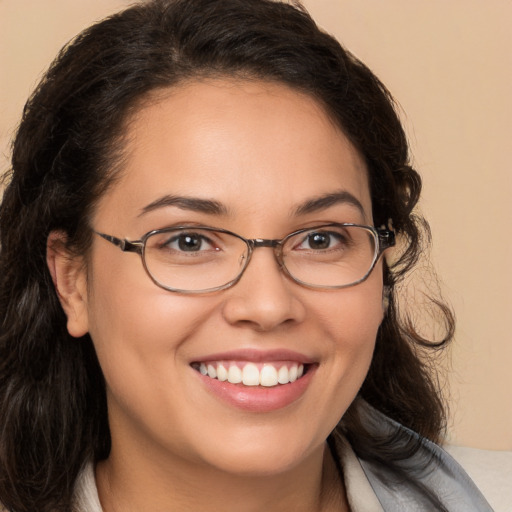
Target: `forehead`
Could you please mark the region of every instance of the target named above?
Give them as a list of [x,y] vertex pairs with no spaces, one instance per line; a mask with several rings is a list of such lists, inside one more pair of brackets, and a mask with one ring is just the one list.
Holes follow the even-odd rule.
[[146,206],[166,195],[202,198],[219,202],[233,215],[250,214],[264,217],[261,212],[286,215],[309,198],[346,190],[361,203],[367,221],[371,219],[371,204],[366,168],[362,158],[340,129],[333,122],[320,103],[311,97],[281,84],[229,79],[210,79],[188,83],[155,93],[140,107],[127,124],[124,165],[119,179],[100,202],[99,213],[109,210],[125,217],[137,218]]

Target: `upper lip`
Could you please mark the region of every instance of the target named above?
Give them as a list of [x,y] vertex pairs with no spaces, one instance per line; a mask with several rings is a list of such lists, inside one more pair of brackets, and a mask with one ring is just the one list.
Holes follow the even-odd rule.
[[228,360],[253,362],[256,363],[278,361],[292,361],[304,364],[311,364],[315,362],[313,359],[301,353],[286,349],[258,350],[260,349],[240,349],[235,350],[210,354],[196,358],[191,362],[204,362]]

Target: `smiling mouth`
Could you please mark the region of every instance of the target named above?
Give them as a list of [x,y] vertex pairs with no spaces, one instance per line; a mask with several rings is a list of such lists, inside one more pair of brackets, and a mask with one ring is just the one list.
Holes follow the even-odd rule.
[[309,365],[296,362],[272,362],[259,363],[247,362],[243,363],[230,361],[212,361],[210,362],[196,362],[191,365],[193,368],[204,376],[224,382],[235,384],[240,384],[246,386],[253,386],[273,387],[292,383],[301,378],[307,371]]

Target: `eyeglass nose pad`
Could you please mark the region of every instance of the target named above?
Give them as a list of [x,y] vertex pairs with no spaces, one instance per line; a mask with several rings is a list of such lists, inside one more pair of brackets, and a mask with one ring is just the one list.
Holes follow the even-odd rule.
[[246,239],[247,251],[239,256],[238,263],[239,261],[239,270],[240,274],[235,282],[239,281],[250,263],[254,250],[258,248],[269,248],[273,249],[274,256],[277,264],[282,271],[288,274],[282,258],[282,247],[278,240],[262,239]]
[[273,249],[275,259],[278,264],[280,269],[285,273],[288,274],[288,272],[285,265],[283,257],[283,249],[281,245],[275,245]]
[[241,254],[240,255],[238,260],[239,264],[239,275],[236,281],[238,282],[244,273],[248,266],[252,256],[253,248],[250,244],[246,244],[246,250]]

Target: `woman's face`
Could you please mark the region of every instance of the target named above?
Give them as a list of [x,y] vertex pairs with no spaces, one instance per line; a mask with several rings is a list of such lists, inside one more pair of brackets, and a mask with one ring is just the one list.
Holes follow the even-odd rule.
[[[304,288],[284,275],[277,264],[271,248],[257,248],[241,280],[230,289],[195,296],[170,292],[155,285],[145,272],[138,255],[123,252],[100,237],[95,237],[81,299],[68,323],[71,334],[90,332],[106,381],[113,449],[140,460],[149,457],[163,462],[200,464],[230,472],[253,474],[270,474],[285,471],[324,449],[324,441],[354,399],[368,371],[382,314],[382,270],[380,262],[365,282],[347,289],[325,290]],[[218,79],[184,84],[153,98],[128,123],[124,166],[121,175],[100,201],[91,222],[94,229],[120,238],[138,239],[151,230],[179,225],[198,224],[227,229],[248,238],[278,239],[299,228],[332,222],[373,223],[366,167],[361,157],[316,101],[283,85]],[[198,371],[201,363],[215,367],[221,360],[227,369],[253,363],[257,368],[305,365],[306,373],[294,382],[268,387],[222,382]],[[334,201],[317,201],[330,194],[339,194]],[[204,208],[204,201],[214,202],[216,208]]]

